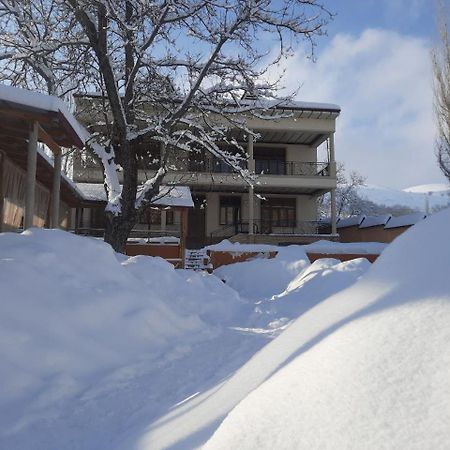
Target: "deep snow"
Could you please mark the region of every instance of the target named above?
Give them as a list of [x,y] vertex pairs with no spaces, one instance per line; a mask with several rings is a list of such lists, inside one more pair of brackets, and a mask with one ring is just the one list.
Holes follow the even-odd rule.
[[282,334],[258,353],[241,370],[249,370],[255,359],[270,359],[278,348],[290,347],[291,355],[284,366],[245,398],[227,417],[204,448],[210,450],[237,448],[246,450],[261,449],[448,449],[450,440],[450,277],[450,241],[448,237],[449,209],[423,221],[395,240],[360,281],[317,305],[301,316]]
[[[33,229],[22,234],[0,234],[0,380],[0,449],[124,449],[193,448],[207,440],[223,418],[239,401],[268,377],[288,356],[282,352],[263,362],[255,373],[240,369],[255,353],[283,331],[293,319],[333,292],[354,282],[366,270],[367,262],[343,263],[331,260],[309,266],[302,248],[294,246],[283,249],[275,260],[255,260],[248,263],[248,272],[241,271],[241,283],[235,276],[236,286],[222,282],[218,276],[190,271],[176,270],[160,258],[138,257],[128,259],[115,253],[104,242],[59,231]],[[257,274],[258,269],[266,272],[264,294],[248,298],[240,288],[250,273]],[[278,283],[278,274],[284,273],[283,283]],[[323,289],[310,288],[315,283]]]

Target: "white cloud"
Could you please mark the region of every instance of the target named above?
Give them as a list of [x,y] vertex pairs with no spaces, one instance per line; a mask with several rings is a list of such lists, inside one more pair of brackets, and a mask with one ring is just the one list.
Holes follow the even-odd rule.
[[302,87],[298,96],[299,100],[338,103],[342,108],[342,113],[338,121],[336,138],[338,158],[346,163],[347,168],[355,169],[368,178],[368,182],[393,187],[403,187],[432,182],[442,182],[443,178],[437,166],[434,151],[434,137],[432,85],[429,44],[425,40],[380,29],[368,29],[358,36],[337,34],[318,56],[318,60],[315,64],[305,59],[303,51],[297,52],[293,58],[285,62],[286,76],[284,82],[286,89],[292,91],[302,82]]

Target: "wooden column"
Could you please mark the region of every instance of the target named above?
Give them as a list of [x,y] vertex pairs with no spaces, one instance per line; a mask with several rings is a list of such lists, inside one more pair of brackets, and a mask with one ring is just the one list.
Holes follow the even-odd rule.
[[54,164],[53,181],[52,194],[51,217],[51,228],[59,228],[59,218],[60,196],[61,170],[62,162],[62,154],[59,150],[59,152],[54,153]]
[[186,208],[181,208],[180,211],[180,252],[181,264],[181,268],[185,268],[185,257],[186,245],[186,241],[188,230],[188,209]]
[[0,154],[0,232],[4,231],[3,230],[3,226],[4,220],[3,214],[4,194],[4,186],[3,188],[5,176],[4,175],[4,155],[1,151]]
[[[249,205],[248,207],[249,227],[248,231],[249,235],[253,235],[254,231],[254,188],[252,184],[249,188],[249,192],[248,201]],[[255,170],[254,154],[253,147],[254,142],[253,135],[250,134],[248,137],[248,146],[247,150],[248,156],[248,168],[251,174],[254,174]]]
[[25,213],[24,222],[24,229],[32,227],[33,223],[35,204],[36,173],[37,163],[37,149],[38,127],[38,122],[34,122],[30,130],[29,135],[28,147],[27,162],[26,187]]
[[162,231],[165,235],[167,220],[167,211],[164,207],[161,211],[161,233]]

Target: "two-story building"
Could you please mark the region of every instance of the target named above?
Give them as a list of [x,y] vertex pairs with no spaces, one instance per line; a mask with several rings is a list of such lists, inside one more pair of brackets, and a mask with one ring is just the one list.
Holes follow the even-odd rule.
[[[334,198],[336,186],[336,170],[334,140],[337,118],[340,112],[339,106],[329,104],[298,102],[281,103],[265,104],[264,113],[268,118],[257,118],[253,116],[246,117],[246,126],[257,134],[257,139],[238,130],[231,131],[234,137],[246,151],[248,169],[257,175],[256,182],[251,186],[222,161],[208,154],[192,153],[177,156],[171,164],[175,169],[167,174],[164,183],[168,185],[181,185],[190,187],[195,207],[190,209],[188,216],[188,248],[197,248],[227,238],[233,241],[249,243],[304,243],[323,238],[336,238]],[[180,221],[176,213],[169,210],[155,210],[143,216],[136,229],[151,229],[153,233],[176,234]],[[74,180],[83,191],[103,182],[102,168],[90,158],[78,157],[74,163]],[[322,229],[318,215],[318,198],[329,191],[332,199],[331,230]],[[152,156],[141,162],[139,177],[143,182],[152,176],[157,167],[152,164],[153,159],[157,160],[160,153],[158,144],[146,143],[153,146]],[[102,228],[101,210],[84,210],[79,226],[85,228]]]

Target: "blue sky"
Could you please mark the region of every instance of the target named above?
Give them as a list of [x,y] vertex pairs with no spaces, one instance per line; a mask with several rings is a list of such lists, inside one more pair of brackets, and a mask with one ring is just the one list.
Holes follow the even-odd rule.
[[356,170],[368,179],[366,183],[396,188],[404,188],[421,184],[446,182],[437,167],[434,151],[434,126],[430,51],[436,40],[435,1],[429,0],[324,0],[325,4],[338,15],[328,27],[328,35],[319,39],[316,51],[317,63],[312,63],[305,58],[305,49],[299,46],[293,58],[282,65],[287,75],[284,83],[288,91],[295,89],[299,82],[303,84],[298,96],[299,100],[338,103],[342,108],[342,114],[338,121],[336,138],[338,159],[344,162],[348,170]]

